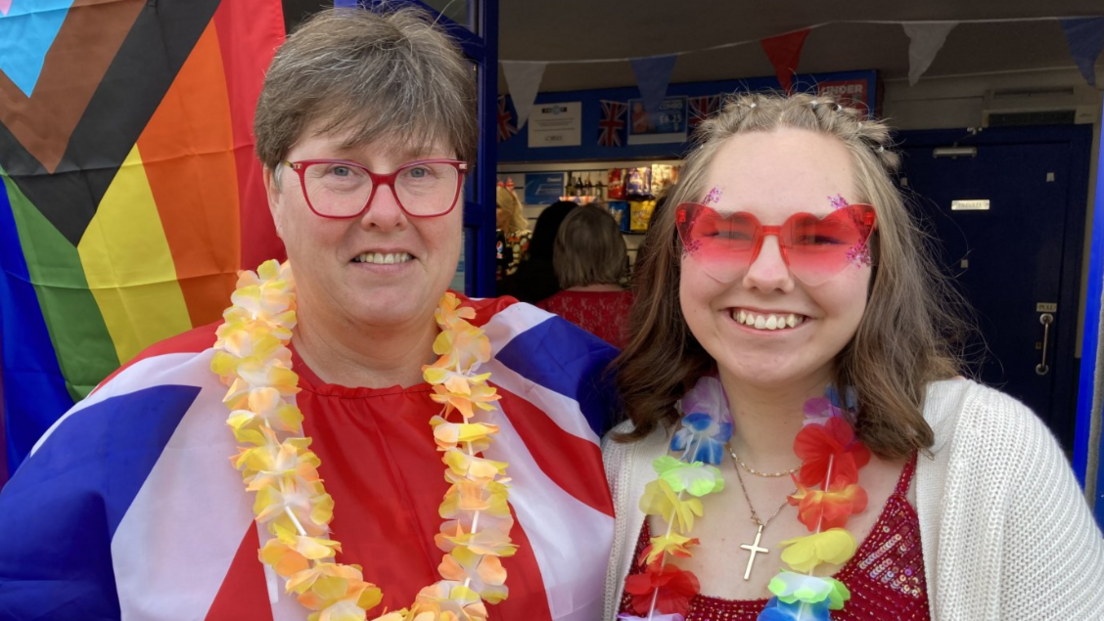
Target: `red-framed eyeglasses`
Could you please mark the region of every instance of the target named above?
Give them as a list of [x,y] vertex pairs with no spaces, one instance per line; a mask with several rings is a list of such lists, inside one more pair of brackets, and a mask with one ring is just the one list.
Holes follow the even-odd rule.
[[746,212],[724,213],[699,203],[682,203],[676,209],[676,225],[686,253],[691,255],[703,271],[719,281],[729,283],[741,278],[758,256],[765,236],[774,235],[778,238],[782,258],[793,275],[809,286],[818,286],[839,273],[850,263],[869,264],[868,240],[875,227],[875,209],[869,204],[853,204],[820,218],[810,213],[796,213],[780,225],[762,225],[754,215]]
[[337,159],[310,159],[284,163],[298,174],[303,193],[309,208],[320,217],[338,219],[358,218],[369,209],[378,188],[389,185],[401,209],[407,216],[419,218],[442,216],[452,211],[458,201],[468,164],[459,160],[447,159],[430,159],[408,162],[389,174],[379,174],[356,162]]

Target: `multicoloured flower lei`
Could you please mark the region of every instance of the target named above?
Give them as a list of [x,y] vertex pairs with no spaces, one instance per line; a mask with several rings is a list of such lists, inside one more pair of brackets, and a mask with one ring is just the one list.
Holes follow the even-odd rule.
[[771,580],[768,588],[774,596],[757,619],[761,621],[826,621],[830,619],[830,610],[840,610],[850,598],[850,592],[844,584],[833,578],[811,575],[822,564],[843,565],[854,555],[858,545],[855,538],[845,527],[850,517],[866,509],[868,495],[858,483],[858,471],[870,461],[870,452],[857,438],[844,412],[856,410],[854,392],[845,390],[845,404],[841,406],[840,394],[830,386],[826,397],[811,399],[804,404],[805,421],[794,442],[794,452],[802,461],[802,467],[792,477],[799,490],[787,500],[798,509],[798,519],[812,534],[782,542],[781,560],[789,567]]
[[718,467],[725,455],[725,446],[732,434],[732,422],[723,388],[717,377],[705,376],[681,400],[683,416],[681,425],[672,438],[670,450],[681,454],[678,458],[665,455],[654,460],[653,467],[659,477],[648,484],[638,504],[645,515],[659,516],[668,524],[667,533],[653,538],[636,561],[645,568],[643,572],[628,577],[624,590],[632,595],[632,610],[642,616],[620,615],[620,619],[645,619],[669,621],[681,621],[688,611],[690,600],[700,592],[700,585],[695,573],[667,564],[668,557],[691,557],[691,548],[700,544],[699,539],[689,537],[695,518],[703,516],[701,497],[724,490],[724,479]]
[[[272,536],[260,551],[260,560],[286,579],[286,591],[312,612],[307,621],[363,621],[382,600],[382,589],[364,580],[360,566],[334,562],[342,544],[327,537],[335,506],[318,475],[319,459],[309,448],[311,440],[302,434],[303,415],[292,400],[298,389],[298,377],[291,369],[290,341],[296,321],[294,283],[289,263],[267,261],[256,272],[242,271],[218,332],[211,369],[230,387],[223,401],[231,411],[227,423],[242,446],[231,461],[242,473],[247,491],[255,492],[255,518]],[[486,382],[490,375],[474,373],[490,356],[490,342],[481,329],[469,323],[475,310],[461,306],[455,295],[447,292],[434,315],[441,330],[432,347],[439,360],[423,369],[423,376],[433,387],[432,400],[443,405],[441,413],[429,420],[438,451],[444,453],[445,477],[450,484],[439,511],[445,521],[434,541],[445,554],[438,569],[443,579],[421,590],[410,608],[384,613],[373,621],[485,621],[488,615],[484,602],[495,604],[507,597],[506,574],[500,559],[517,551],[509,536],[513,523],[508,504],[507,464],[480,457],[498,432],[496,425],[474,421],[476,410],[492,410],[499,395]],[[449,420],[453,412],[460,413],[460,421]]]
[[[846,391],[846,406],[840,406],[840,394],[830,386],[825,398],[812,398],[804,404],[805,421],[794,442],[794,450],[803,463],[798,472],[792,475],[798,489],[787,501],[798,508],[798,519],[814,534],[784,541],[781,559],[790,568],[772,579],[767,587],[773,595],[758,618],[762,621],[827,621],[831,610],[841,610],[851,596],[845,585],[832,578],[811,575],[820,564],[844,565],[858,549],[855,538],[844,528],[850,516],[866,509],[866,492],[858,483],[858,470],[869,462],[870,452],[855,436],[843,410],[855,411],[854,392]],[[723,389],[717,377],[705,376],[683,397],[681,426],[671,441],[671,452],[682,452],[679,458],[663,455],[652,463],[659,477],[647,485],[639,506],[646,515],[657,515],[668,523],[667,534],[653,538],[637,560],[646,570],[626,578],[625,591],[631,595],[634,614],[619,615],[623,621],[683,621],[692,598],[701,591],[695,574],[667,564],[668,556],[688,558],[700,540],[689,537],[695,518],[703,515],[700,497],[723,490],[724,481],[717,466],[724,458],[724,447],[732,435],[732,421]]]

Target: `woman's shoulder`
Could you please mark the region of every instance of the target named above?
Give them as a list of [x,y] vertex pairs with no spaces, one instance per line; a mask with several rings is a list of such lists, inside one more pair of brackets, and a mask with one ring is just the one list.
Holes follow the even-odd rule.
[[959,378],[931,383],[928,387],[923,415],[935,433],[935,443],[930,450],[937,453],[952,444],[965,447],[977,457],[1007,454],[1014,451],[1020,454],[1045,452],[1050,453],[1057,448],[1057,442],[1043,421],[1027,406],[1013,396],[971,380]]
[[618,455],[630,452],[637,447],[644,447],[645,452],[653,452],[660,446],[665,446],[668,432],[662,425],[658,425],[649,433],[642,438],[625,441],[618,439],[624,437],[636,428],[632,420],[625,420],[615,426],[602,437],[601,444],[603,452],[608,455]]

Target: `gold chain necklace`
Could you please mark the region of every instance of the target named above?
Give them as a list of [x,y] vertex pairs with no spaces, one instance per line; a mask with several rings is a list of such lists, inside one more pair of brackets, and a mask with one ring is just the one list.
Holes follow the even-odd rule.
[[729,451],[734,463],[734,467],[740,487],[749,508],[751,520],[757,525],[757,531],[754,542],[750,544],[740,544],[741,548],[749,551],[749,558],[743,578],[745,581],[749,580],[752,569],[757,554],[769,554],[770,550],[760,546],[761,537],[764,529],[787,505],[789,496],[797,492],[796,488],[787,497],[773,514],[764,521],[758,515],[752,504],[740,471],[739,461],[729,445]]
[[766,478],[776,478],[790,475],[800,470],[800,466],[788,470],[776,472],[766,472],[758,471],[748,465],[739,458],[730,444],[726,446],[732,458],[737,465],[753,475]]

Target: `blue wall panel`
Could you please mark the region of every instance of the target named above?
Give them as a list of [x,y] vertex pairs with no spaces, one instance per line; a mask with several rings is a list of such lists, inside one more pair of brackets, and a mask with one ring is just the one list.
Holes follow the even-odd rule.
[[[641,97],[639,89],[634,86],[619,88],[539,93],[533,107],[543,104],[582,101],[581,146],[528,148],[528,124],[512,137],[498,144],[498,162],[505,163],[556,161],[597,161],[647,159],[668,159],[681,158],[687,148],[687,143],[665,143],[612,147],[598,146],[598,139],[602,100],[624,102]],[[777,90],[781,87],[775,77],[758,78],[710,82],[671,84],[667,91],[667,97],[678,96],[698,97],[744,91]],[[872,70],[823,74],[798,75],[794,81],[794,90],[816,92],[818,84],[843,80],[862,80],[866,82],[866,104],[869,110],[875,110],[876,72]]]

